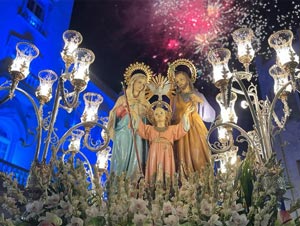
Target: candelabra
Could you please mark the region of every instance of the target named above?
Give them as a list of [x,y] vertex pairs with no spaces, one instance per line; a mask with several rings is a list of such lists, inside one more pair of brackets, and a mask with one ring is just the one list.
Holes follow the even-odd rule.
[[[292,47],[293,33],[289,30],[280,30],[271,35],[268,40],[270,47],[274,48],[276,52],[276,64],[269,69],[270,74],[274,80],[274,98],[271,102],[267,97],[266,100],[259,100],[257,86],[251,82],[252,74],[249,70],[249,66],[254,57],[255,52],[252,46],[254,35],[253,31],[248,28],[241,28],[234,31],[232,35],[233,39],[237,46],[237,57],[239,62],[243,64],[244,70],[231,72],[228,65],[231,54],[230,50],[226,48],[218,48],[210,51],[208,55],[208,61],[213,65],[213,82],[220,92],[216,98],[221,110],[220,115],[216,121],[211,127],[208,134],[208,144],[216,160],[221,161],[227,161],[232,158],[232,154],[237,153],[238,149],[235,145],[236,142],[248,142],[248,150],[255,150],[257,161],[264,162],[270,158],[272,153],[272,137],[276,128],[278,133],[283,129],[290,114],[290,109],[288,105],[287,98],[290,93],[299,91],[299,77],[296,73],[296,68],[299,62],[299,58],[296,54]],[[238,94],[245,98],[242,103],[244,107],[248,107],[250,111],[253,122],[253,130],[247,132],[237,124],[237,117],[234,107]],[[275,106],[279,99],[282,103],[283,107],[283,112],[280,120],[275,111]],[[237,130],[239,135],[233,137],[233,130]],[[249,85],[247,88],[245,80]],[[212,134],[218,134],[214,137]]]
[[[60,139],[55,132],[55,123],[57,119],[59,107],[69,112],[78,107],[80,94],[85,90],[89,81],[89,67],[95,58],[94,53],[90,50],[83,48],[78,48],[83,39],[79,32],[72,30],[68,30],[63,33],[64,47],[60,54],[65,65],[63,71],[59,77],[53,70],[43,70],[38,73],[38,77],[40,82],[35,94],[36,94],[37,100],[29,95],[26,91],[18,87],[18,83],[29,75],[30,62],[39,55],[39,50],[34,44],[25,42],[16,43],[16,56],[9,68],[11,80],[0,87],[0,90],[8,90],[7,95],[0,103],[2,104],[13,99],[18,92],[24,95],[31,103],[35,112],[37,123],[37,144],[27,184],[30,189],[42,184],[49,182],[50,172],[54,161],[60,154],[62,161],[71,156],[71,161],[77,154],[83,158],[88,174],[92,180],[93,174],[93,169],[88,159],[80,149],[85,148],[91,151],[96,152],[98,157],[98,162],[106,162],[109,155],[101,152],[107,153],[109,138],[106,126],[107,120],[104,118],[98,118],[98,109],[103,100],[102,96],[96,93],[88,92],[83,95],[85,106],[84,111],[81,117],[81,122],[75,125],[65,132]],[[52,99],[52,86],[58,79],[52,109],[48,117],[43,117],[43,108]],[[100,136],[94,139],[95,132],[92,132],[95,128]],[[65,86],[66,82],[71,83],[67,85],[73,90],[69,91]],[[45,134],[44,144],[42,149],[42,138]],[[51,156],[49,153],[50,149],[52,152]],[[102,164],[101,167],[108,167]],[[67,142],[69,145],[65,148]]]

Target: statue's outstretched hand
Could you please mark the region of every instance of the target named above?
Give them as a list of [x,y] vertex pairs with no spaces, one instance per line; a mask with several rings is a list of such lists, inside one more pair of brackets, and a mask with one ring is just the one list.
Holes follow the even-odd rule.
[[203,100],[201,97],[193,93],[194,94],[190,94],[190,98],[192,102],[197,103],[203,104],[204,101]]

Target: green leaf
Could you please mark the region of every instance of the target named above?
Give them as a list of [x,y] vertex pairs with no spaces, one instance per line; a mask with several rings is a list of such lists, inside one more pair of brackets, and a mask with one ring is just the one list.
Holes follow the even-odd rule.
[[246,158],[241,167],[242,167],[241,177],[240,178],[241,186],[245,199],[246,204],[248,208],[251,206],[252,201],[253,183],[253,174],[251,166],[251,159],[247,158]]
[[100,226],[104,225],[102,226],[106,225],[106,221],[104,217],[97,217],[90,219],[86,224],[86,226]]
[[187,222],[184,223],[179,225],[182,226],[195,226],[195,224]]
[[16,225],[14,226],[33,226],[33,224],[25,222],[19,222],[14,224]]

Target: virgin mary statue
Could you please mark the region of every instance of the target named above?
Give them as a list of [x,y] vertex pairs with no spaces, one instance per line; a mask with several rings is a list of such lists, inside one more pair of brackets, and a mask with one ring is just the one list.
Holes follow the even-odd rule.
[[[140,117],[146,124],[146,112],[150,105],[149,101],[145,98],[145,92],[148,83],[153,73],[148,66],[142,63],[136,63],[129,66],[126,70],[124,76],[127,87],[124,94],[119,97],[109,115],[108,129],[110,133],[110,136],[113,142],[110,170],[112,172],[119,176],[124,172],[128,178],[133,178],[137,176],[137,174],[143,172],[147,156],[148,145],[146,140],[142,139],[139,135],[135,133],[131,127]],[[145,72],[143,74],[139,71]]]

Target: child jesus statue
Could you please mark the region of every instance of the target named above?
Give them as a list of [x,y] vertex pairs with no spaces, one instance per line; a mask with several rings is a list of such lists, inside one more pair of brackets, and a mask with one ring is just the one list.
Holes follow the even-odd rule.
[[146,164],[145,176],[145,180],[148,186],[155,187],[155,183],[159,182],[165,187],[174,182],[175,167],[175,163],[173,149],[173,142],[184,136],[189,129],[189,114],[194,110],[193,106],[188,107],[184,114],[181,122],[176,125],[169,125],[171,116],[170,106],[165,101],[158,101],[159,103],[151,109],[149,118],[151,119],[153,125],[146,125],[140,119],[138,126],[137,133],[143,138],[149,141],[150,148]]

